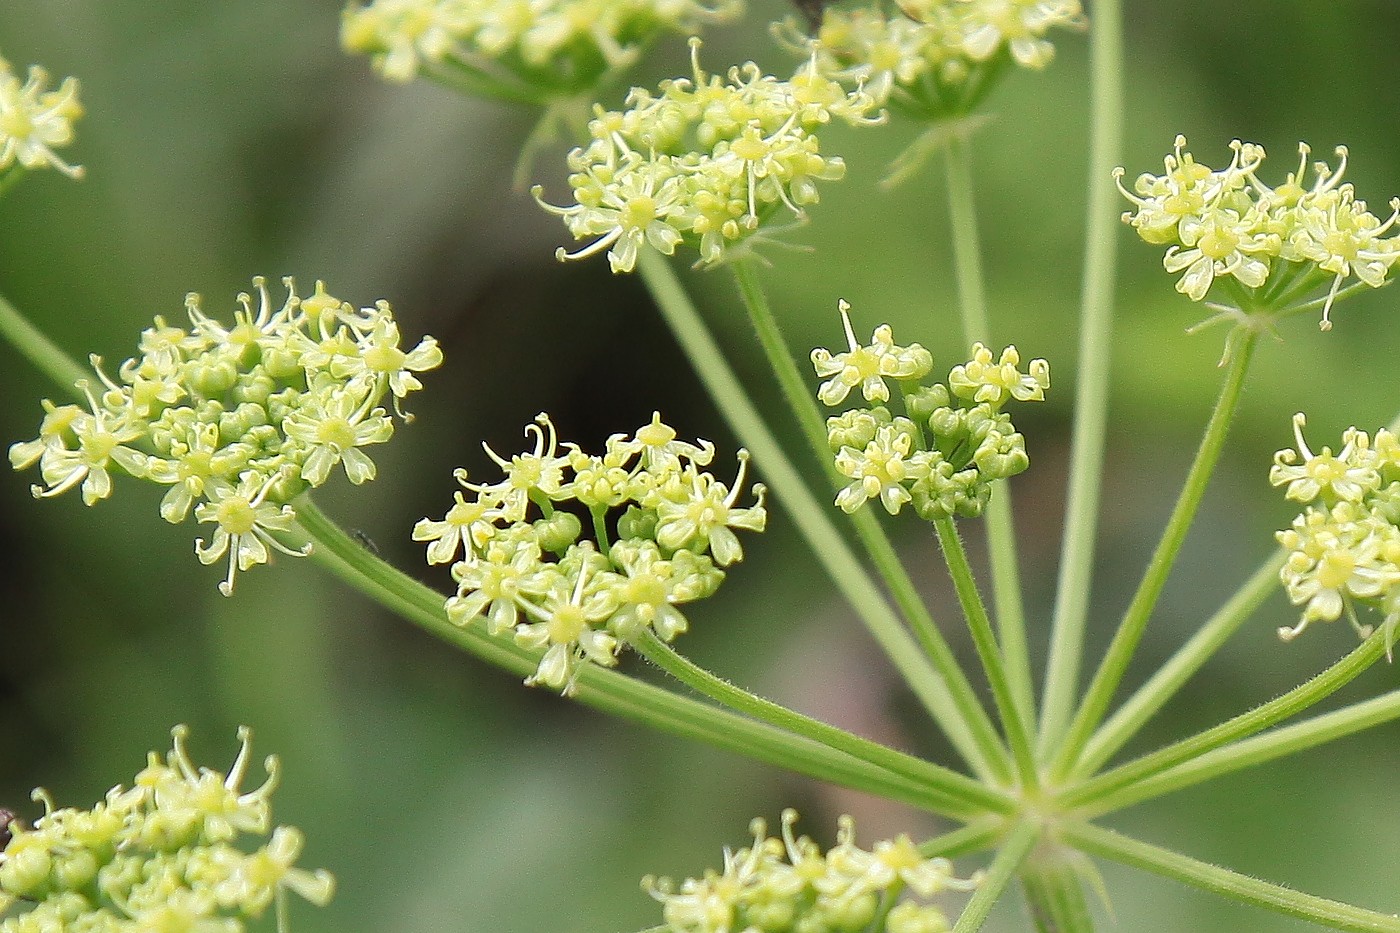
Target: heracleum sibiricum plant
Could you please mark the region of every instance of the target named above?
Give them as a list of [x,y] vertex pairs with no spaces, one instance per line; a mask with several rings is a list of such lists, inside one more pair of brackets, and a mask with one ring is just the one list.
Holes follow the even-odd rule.
[[[1305,437],[1306,414],[1293,414],[1292,446],[1261,479],[1304,509],[1277,541],[1281,548],[1145,683],[1114,705],[1219,457],[1260,337],[1296,314],[1318,310],[1325,331],[1338,304],[1389,281],[1400,237],[1341,181],[1346,149],[1336,163],[1301,161],[1273,187],[1260,177],[1264,150],[1236,141],[1221,169],[1196,161],[1178,136],[1161,173],[1115,189],[1121,143],[1121,13],[1116,0],[1100,0],[1087,24],[1077,0],[913,0],[826,8],[810,30],[795,15],[774,28],[782,45],[800,55],[790,78],[751,63],[706,73],[692,37],[692,73],[613,95],[607,88],[642,46],[740,13],[739,4],[377,0],[343,14],[343,42],[397,82],[423,73],[472,92],[550,109],[567,101],[578,146],[564,156],[573,201],[535,200],[583,244],[559,259],[584,259],[605,251],[615,273],[637,272],[744,448],[725,455],[662,416],[607,438],[600,452],[564,441],[542,413],[526,428],[527,449],[509,456],[484,449],[501,475],[444,477],[444,515],[414,525],[429,565],[446,565],[456,589],[446,596],[381,560],[342,531],[313,503],[316,489],[342,471],[353,485],[374,478],[367,448],[389,440],[402,399],[444,360],[434,340],[403,341],[387,302],[363,307],[331,297],[324,286],[276,302],[259,278],[228,325],[187,300],[186,320],[160,317],[139,338],[139,355],[115,368],[87,372],[0,300],[0,330],[73,401],[45,402],[37,436],[10,448],[16,468],[38,467],[38,499],[75,489],[98,505],[121,473],[166,487],[159,514],[212,526],[195,552],[206,563],[226,560],[225,595],[238,573],[278,555],[305,556],[421,628],[524,679],[606,712],[899,802],[964,824],[916,844],[907,834],[861,846],[846,817],[827,853],[782,815],[780,834],[759,818],[721,864],[681,881],[648,877],[642,888],[660,903],[661,927],[676,933],[972,933],[1017,881],[1039,929],[1087,932],[1096,860],[1116,861],[1335,930],[1400,931],[1389,902],[1364,909],[1257,880],[1100,826],[1116,810],[1400,717],[1400,691],[1286,725],[1390,653],[1400,623],[1400,428],[1345,431],[1335,454]],[[1026,438],[1011,420],[1050,388],[1050,364],[991,340],[972,194],[970,135],[995,85],[1050,64],[1057,29],[1087,27],[1092,57],[1092,135],[1083,315],[1062,568],[1054,608],[1027,614],[1022,597],[1007,480],[1030,467],[1036,438]],[[235,853],[238,831],[267,835],[266,789],[243,794],[246,748],[228,777],[195,768],[182,750],[115,790],[93,810],[7,818],[9,843],[0,854],[3,930],[234,931],[289,889],[319,904],[330,895],[329,877],[293,868],[301,838],[279,829],[262,850]],[[1166,247],[1167,283],[1227,327],[1220,397],[1158,545],[1108,646],[1086,646],[1098,476],[1103,457],[1118,199],[1122,217],[1147,244]],[[945,167],[965,357],[940,362],[919,342],[899,343],[876,309],[850,308],[838,295],[828,348],[790,348],[761,280],[758,252],[818,207],[819,193],[845,172],[821,139],[834,120],[891,133],[912,122],[917,139],[892,176],[911,183],[923,161],[941,158]],[[702,601],[762,545],[735,532],[763,531],[767,488],[928,714],[958,759],[933,762],[881,745],[766,700],[691,662],[677,647],[688,630],[707,624]],[[1275,699],[1155,751],[1117,762],[1114,757],[1281,584],[1300,615],[1271,627],[1288,642],[1314,622],[1347,619],[1363,641]],[[810,451],[786,452],[720,350],[672,266],[673,257],[733,277],[744,308]],[[52,151],[68,142],[77,99],[72,79],[49,92],[42,71],[0,77],[0,185],[25,168],[78,173]],[[887,536],[887,523],[931,524],[981,666],[965,671]],[[985,599],[959,525],[987,522],[991,599]],[[1028,616],[1050,618],[1043,691],[1037,694],[1027,647]],[[678,683],[663,688],[618,666],[623,649],[634,649]],[[1287,647],[1269,631],[1266,651],[1304,651],[1323,643],[1313,636]],[[952,326],[928,320],[925,341]],[[945,891],[971,891],[961,910]]]

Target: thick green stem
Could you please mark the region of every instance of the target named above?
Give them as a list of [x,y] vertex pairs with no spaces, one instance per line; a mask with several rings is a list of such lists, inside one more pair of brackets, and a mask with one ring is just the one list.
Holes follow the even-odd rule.
[[649,660],[684,684],[738,712],[792,733],[803,736],[926,786],[933,792],[944,794],[947,812],[966,819],[991,811],[1006,814],[1015,811],[1014,801],[1007,795],[949,769],[897,751],[799,713],[742,689],[684,658],[650,631],[645,631],[634,643],[634,647]]
[[1049,845],[1042,843],[1031,855],[1021,869],[1020,878],[1033,921],[1039,933],[1092,933],[1093,925],[1085,889],[1085,875],[1093,870],[1086,857],[1059,844]]
[[1137,647],[1191,525],[1221,452],[1242,391],[1250,360],[1258,338],[1257,330],[1249,329],[1239,341],[1231,357],[1224,384],[1181,492],[1142,580],[1054,760],[1051,774],[1057,779],[1065,777],[1075,763],[1085,743],[1105,712]]
[[1140,688],[1095,732],[1071,774],[1074,779],[1086,778],[1096,772],[1146,723],[1279,587],[1279,572],[1285,557],[1279,553],[1265,561],[1242,587]]
[[1068,493],[1039,738],[1042,757],[1048,757],[1057,749],[1069,722],[1078,689],[1090,595],[1108,408],[1115,265],[1119,222],[1118,198],[1111,172],[1121,161],[1123,130],[1123,45],[1121,0],[1095,0],[1090,38],[1090,99],[1091,119],[1087,216],[1076,390]]
[[22,316],[18,310],[4,298],[0,296],[0,337],[9,342],[33,365],[54,382],[78,399],[82,397],[74,388],[79,381],[94,379],[94,374],[80,365]]
[[[596,665],[588,665],[579,675],[574,699],[600,710],[634,720],[669,733],[714,745],[768,763],[952,816],[944,811],[945,795],[929,793],[928,788],[810,740],[670,692]],[[324,515],[306,496],[296,502],[298,522],[314,544],[312,559],[343,581],[429,633],[492,664],[520,676],[534,672],[540,654],[519,647],[507,637],[492,637],[477,626],[457,627],[447,619],[441,595],[374,556]]]
[[1336,929],[1366,933],[1395,933],[1400,930],[1400,917],[1377,913],[1265,882],[1094,826],[1079,825],[1064,828],[1063,835],[1067,842],[1087,853],[1151,872],[1215,894],[1291,917]]
[[1085,806],[1095,808],[1113,792],[1151,777],[1212,750],[1255,734],[1308,708],[1344,686],[1369,667],[1385,653],[1385,631],[1380,629],[1352,652],[1312,679],[1277,698],[1196,735],[1160,749],[1070,788],[1060,796],[1059,805],[1064,808]]
[[1400,719],[1400,691],[1393,691],[1379,697],[1223,747],[1102,797],[1084,811],[1091,817],[1114,811],[1234,772],[1316,747],[1349,735]]
[[[1025,619],[1009,484],[1002,483],[988,504],[985,516],[993,596],[1001,646],[1014,698],[1021,716],[1029,723],[1034,719],[1034,688],[1026,636]],[[977,342],[992,343],[973,190],[969,132],[965,130],[950,133],[945,154],[953,253],[965,347]]]
[[987,676],[1023,785],[1032,788],[1038,786],[1036,763],[1030,735],[1011,688],[999,647],[954,521],[951,517],[935,520],[933,524],[970,631]]
[[1031,823],[1022,823],[1015,828],[1002,845],[983,879],[955,924],[952,933],[974,933],[981,928],[991,909],[1004,892],[1039,837],[1039,828]]
[[[665,258],[650,250],[642,250],[638,266],[666,320],[728,423],[754,456],[767,481],[827,571],[955,747],[979,776],[1009,780],[1009,763],[986,714],[972,692],[949,650],[935,672],[924,658],[827,514],[831,506],[818,502],[762,418]],[[910,583],[903,591],[917,596]],[[897,598],[902,590],[892,588]]]

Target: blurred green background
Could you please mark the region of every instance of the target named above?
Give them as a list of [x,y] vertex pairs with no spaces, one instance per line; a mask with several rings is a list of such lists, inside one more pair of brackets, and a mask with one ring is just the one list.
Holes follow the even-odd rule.
[[[87,114],[67,155],[89,168],[83,183],[39,173],[0,201],[0,289],[70,352],[123,360],[153,314],[178,317],[190,289],[225,317],[253,274],[323,280],[355,303],[389,298],[409,335],[436,334],[448,357],[414,407],[420,418],[377,454],[381,479],[357,490],[332,483],[321,503],[398,565],[446,587],[407,536],[416,519],[446,511],[454,466],[482,469],[481,439],[510,451],[535,411],[550,409],[565,436],[590,446],[661,411],[685,433],[734,444],[634,279],[610,277],[602,260],[560,266],[551,258],[565,231],[508,182],[530,115],[427,85],[387,86],[338,50],[336,2],[11,0],[0,3],[0,55],[81,79]],[[809,832],[829,840],[837,813],[855,813],[863,843],[906,829],[921,837],[944,828],[928,817],[609,720],[546,695],[435,642],[300,562],[250,572],[228,600],[190,552],[194,529],[158,520],[158,490],[128,483],[91,511],[74,495],[40,503],[28,496],[33,476],[10,474],[0,485],[0,542],[5,554],[0,680],[0,803],[17,804],[39,783],[65,803],[86,804],[136,771],[173,722],[191,722],[200,761],[226,767],[240,722],[287,763],[276,816],[307,831],[306,865],[332,868],[342,889],[328,910],[297,909],[298,931],[628,931],[655,924],[659,913],[636,884],[643,873],[694,874],[744,839],[748,818],[797,805]],[[1274,154],[1266,178],[1291,170],[1299,138],[1324,157],[1337,142],[1351,145],[1349,177],[1377,209],[1400,190],[1400,85],[1391,79],[1400,32],[1396,0],[1128,1],[1128,175],[1155,168],[1180,131],[1206,162],[1224,160],[1232,136],[1260,142]],[[1086,37],[1064,33],[1050,71],[1014,74],[989,104],[995,118],[973,143],[995,334],[1055,366],[1052,400],[1024,417],[1034,469],[1015,482],[1034,645],[1042,649],[1055,571],[1073,384],[1086,148]],[[1169,653],[1266,555],[1292,512],[1264,480],[1272,451],[1290,443],[1289,415],[1306,408],[1313,442],[1332,444],[1348,424],[1374,429],[1400,411],[1395,292],[1345,304],[1330,335],[1299,319],[1262,347],[1231,445],[1140,654],[1136,678]],[[1111,821],[1150,840],[1320,894],[1394,911],[1400,827],[1392,789],[1400,730],[1387,727],[1285,763],[1141,806]],[[849,179],[827,187],[802,236],[814,253],[779,253],[765,279],[794,348],[838,341],[836,299],[850,300],[861,332],[886,319],[948,364],[961,357],[939,164],[890,194],[873,186],[915,129],[897,122],[882,130],[835,131],[824,147],[847,156]],[[1123,230],[1114,359],[1114,390],[1093,623],[1102,647],[1155,541],[1217,388],[1221,331],[1183,335],[1202,313],[1173,292],[1159,255]],[[939,757],[947,754],[778,512],[719,597],[693,610],[687,653],[742,683],[860,732]],[[1298,682],[1353,646],[1346,626],[1321,626],[1287,648],[1272,633],[1295,617],[1279,597],[1226,648],[1134,747],[1143,748],[1219,720]],[[1106,865],[1118,929],[1291,931],[1304,926]],[[783,416],[724,271],[692,278],[721,338],[770,411]],[[8,347],[0,346],[5,443],[34,437],[48,384]],[[712,69],[751,57],[775,72],[790,68],[761,25],[786,7],[768,2],[743,25],[710,34],[703,55]],[[911,520],[896,529],[953,641],[970,659],[929,534]],[[683,42],[670,40],[639,68],[638,83],[685,71]],[[1355,699],[1397,686],[1396,670],[1382,665],[1344,695]],[[564,193],[558,146],[535,171],[557,202]],[[995,930],[1027,929],[1019,902],[999,909]]]

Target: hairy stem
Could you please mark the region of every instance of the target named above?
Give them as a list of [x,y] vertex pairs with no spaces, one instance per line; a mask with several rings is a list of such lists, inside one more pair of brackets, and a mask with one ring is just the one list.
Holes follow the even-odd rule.
[[[766,479],[827,571],[955,747],[978,775],[1009,779],[1009,763],[986,714],[969,688],[961,691],[959,683],[967,684],[949,649],[945,655],[951,666],[940,663],[936,672],[928,664],[828,516],[830,506],[817,500],[784,452],[715,341],[665,258],[648,249],[639,256],[640,270],[659,307],[725,419],[754,456]],[[911,583],[904,592],[914,593]]]
[[[858,535],[914,631],[918,641],[947,685],[952,701],[968,725],[972,736],[995,778],[1004,781],[1011,779],[1006,757],[994,729],[962,669],[894,551],[873,510],[864,507],[851,516]],[[741,261],[733,266],[736,281],[752,324],[787,401],[802,428],[812,451],[836,490],[846,482],[836,470],[826,438],[825,422],[811,389],[803,377],[785,341],[751,262]]]
[[981,822],[968,825],[926,841],[919,845],[919,852],[926,858],[953,858],[978,852],[991,847],[1004,832],[1002,821],[990,824]]
[[1239,341],[1231,358],[1224,383],[1192,465],[1156,550],[1082,703],[1057,753],[1051,773],[1058,779],[1068,774],[1093,730],[1100,722],[1138,645],[1198,509],[1211,475],[1217,463],[1239,400],[1258,334],[1250,328]]
[[949,769],[897,751],[799,713],[742,689],[686,659],[650,631],[646,631],[632,644],[643,656],[684,684],[738,712],[792,733],[803,736],[918,783],[946,797],[947,811],[961,818],[969,818],[990,811],[1006,814],[1016,809],[1010,797]]
[[1013,830],[999,850],[985,876],[959,917],[953,929],[953,933],[974,933],[981,928],[991,909],[1004,892],[1039,837],[1039,827],[1030,823],[1022,823]]
[[1196,735],[1160,749],[1070,788],[1059,798],[1063,807],[1096,807],[1111,793],[1157,774],[1212,750],[1255,734],[1308,708],[1344,686],[1369,667],[1385,653],[1385,633],[1383,629],[1376,632],[1349,654],[1312,679],[1277,698]]
[[[673,693],[595,665],[588,665],[580,672],[574,699],[602,711],[639,722],[665,732],[711,744],[771,764],[955,817],[944,810],[945,795],[931,794],[926,787],[808,739]],[[296,500],[297,521],[315,545],[311,558],[343,581],[434,636],[514,674],[523,676],[535,670],[540,654],[520,647],[507,637],[493,637],[477,626],[458,627],[447,620],[443,596],[374,556],[324,515],[307,496]]]
[[1400,930],[1400,917],[1377,913],[1265,882],[1095,826],[1079,825],[1064,828],[1065,841],[1087,853],[1145,870],[1250,905],[1335,929],[1368,933],[1393,933]]
[[1070,774],[1074,778],[1084,778],[1098,771],[1199,669],[1279,587],[1278,575],[1285,556],[1279,553],[1265,561],[1239,590],[1140,688],[1124,703],[1090,739],[1078,763]]
[[999,647],[954,521],[950,518],[941,518],[933,523],[959,600],[985,671],[1023,784],[1028,787],[1038,787],[1038,778],[1031,738],[1014,696]]
[[1121,0],[1096,0],[1090,34],[1090,99],[1091,121],[1087,215],[1076,391],[1067,502],[1039,738],[1042,757],[1048,757],[1059,745],[1072,713],[1079,681],[1090,595],[1108,407],[1115,266],[1118,237],[1117,191],[1112,181],[1112,170],[1120,163],[1123,137],[1123,49]]
[[[1010,486],[1004,481],[988,504],[985,515],[993,597],[1001,647],[1011,688],[1020,716],[1031,722],[1034,716],[1034,687],[1026,636],[1025,617],[1017,553]],[[949,136],[945,155],[953,251],[965,347],[977,342],[991,343],[990,329],[974,197],[969,133],[955,131]]]
[[1090,817],[1124,808],[1141,801],[1154,798],[1234,772],[1304,751],[1400,718],[1400,691],[1392,691],[1381,696],[1226,746],[1127,786],[1098,800],[1085,811]]

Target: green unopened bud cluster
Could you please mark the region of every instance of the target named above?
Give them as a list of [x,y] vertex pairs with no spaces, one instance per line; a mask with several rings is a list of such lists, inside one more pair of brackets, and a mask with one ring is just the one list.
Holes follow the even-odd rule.
[[250,763],[250,730],[239,729],[241,749],[227,775],[193,764],[184,747],[188,729],[176,726],[172,751],[163,757],[153,752],[130,788],[115,786],[92,809],[56,808],[45,791],[34,791],[47,812],[28,829],[16,821],[10,824],[11,837],[0,858],[0,933],[176,933],[242,933],[247,919],[260,917],[275,899],[280,913],[287,890],[321,907],[331,899],[335,882],[325,870],[310,872],[295,865],[303,847],[303,834],[291,827],[271,825],[270,798],[280,779],[277,758],[266,758],[267,781],[259,788],[245,792],[240,787]]
[[843,81],[858,82],[876,99],[924,119],[937,119],[967,112],[986,95],[1009,63],[1037,70],[1045,68],[1054,56],[1054,45],[1045,37],[1054,28],[1081,28],[1084,23],[1080,0],[902,0],[892,12],[878,5],[848,10],[833,7],[826,9],[813,41],[804,34],[803,27],[791,18],[779,29],[779,37],[788,47],[805,51],[815,45],[822,72]]
[[1231,163],[1219,171],[1196,161],[1178,135],[1173,152],[1164,159],[1164,175],[1140,174],[1130,192],[1121,185],[1122,169],[1115,170],[1120,190],[1136,207],[1122,216],[1147,243],[1169,246],[1163,264],[1169,273],[1182,273],[1175,289],[1195,301],[1202,301],[1218,281],[1234,293],[1225,303],[1246,310],[1281,309],[1329,283],[1320,328],[1331,329],[1330,310],[1343,283],[1352,276],[1371,288],[1384,285],[1400,252],[1400,234],[1387,236],[1400,216],[1400,198],[1391,199],[1392,216],[1381,222],[1356,195],[1352,184],[1341,182],[1347,159],[1346,147],[1335,149],[1339,161],[1335,169],[1323,162],[1313,163],[1313,180],[1307,183],[1309,145],[1299,144],[1300,164],[1275,188],[1264,184],[1256,175],[1266,153],[1256,144],[1233,141]]
[[874,103],[862,90],[848,91],[818,73],[812,60],[787,81],[765,74],[753,63],[731,69],[726,77],[705,74],[698,63],[698,40],[692,40],[694,77],[662,81],[658,93],[632,88],[624,112],[598,109],[588,128],[593,142],[568,154],[575,204],[561,208],[539,201],[544,208],[561,216],[574,237],[592,242],[572,254],[560,248],[559,259],[579,259],[606,250],[613,272],[631,272],[642,247],[670,256],[682,243],[698,251],[701,266],[722,262],[783,208],[801,220],[805,206],[819,201],[817,182],[841,179],[846,169],[841,158],[823,154],[815,131],[836,117],[852,123],[868,123]]
[[1269,477],[1273,485],[1286,487],[1285,497],[1307,506],[1288,529],[1276,534],[1288,554],[1280,575],[1292,603],[1304,607],[1299,625],[1278,630],[1284,641],[1300,635],[1312,621],[1334,621],[1345,613],[1360,635],[1368,635],[1372,629],[1357,620],[1357,604],[1382,611],[1389,647],[1400,619],[1400,438],[1384,428],[1372,436],[1351,426],[1343,435],[1343,446],[1335,455],[1329,446],[1314,454],[1302,434],[1306,416],[1299,412],[1293,419],[1297,448],[1278,451]]
[[[947,891],[968,891],[980,884],[980,875],[958,880],[948,859],[923,857],[907,835],[877,843],[870,851],[854,843],[854,822],[848,815],[840,818],[837,845],[824,854],[811,838],[793,836],[797,813],[790,809],[783,812],[781,838],[768,837],[764,820],[752,821],[753,845],[733,851],[726,848],[722,870],[707,870],[701,878],[687,878],[678,885],[669,878],[644,878],[642,887],[663,904],[664,928],[677,933],[851,933],[878,928],[893,933],[943,933],[950,928],[946,916],[936,905],[901,898],[907,890],[926,900]],[[871,926],[883,912],[883,925]]]
[[49,75],[39,66],[31,66],[23,83],[4,59],[0,57],[0,190],[12,173],[23,170],[52,167],[71,177],[81,177],[83,169],[65,162],[54,150],[69,144],[74,137],[72,123],[84,113],[78,99],[78,81],[72,77],[65,78],[56,89],[46,90]]
[[388,80],[406,82],[421,72],[466,82],[476,91],[512,99],[543,102],[579,93],[596,85],[605,76],[634,62],[648,42],[663,30],[690,35],[706,25],[730,21],[743,14],[744,0],[455,0],[375,0],[369,4],[351,3],[343,13],[341,39],[347,51],[371,55],[375,68]]
[[[1015,347],[1007,347],[998,357],[980,343],[974,344],[972,360],[951,369],[946,384],[925,382],[933,367],[932,355],[919,344],[895,345],[889,324],[876,328],[868,345],[862,346],[854,335],[846,302],[839,303],[849,350],[837,353],[819,347],[810,356],[817,376],[825,378],[816,395],[826,406],[840,406],[855,388],[871,406],[852,408],[827,420],[828,441],[838,471],[852,481],[836,496],[836,504],[850,514],[874,498],[893,516],[909,503],[924,520],[980,515],[991,495],[991,483],[1023,472],[1029,465],[1023,438],[1002,408],[1009,401],[1039,401],[1050,384],[1048,364],[1042,359],[1031,360],[1027,374],[1019,370],[1020,358]],[[905,415],[895,415],[889,409],[892,383],[901,399]]]
[[32,487],[36,497],[51,497],[80,486],[84,503],[91,506],[112,493],[112,470],[170,487],[158,509],[165,521],[179,524],[193,511],[197,521],[216,526],[209,544],[197,539],[195,553],[207,565],[227,555],[228,572],[219,589],[230,595],[236,572],[268,561],[272,550],[303,557],[310,547],[289,548],[275,537],[292,529],[296,513],[288,503],[299,493],[326,482],[338,464],[355,485],[374,478],[377,469],[362,448],[389,440],[394,422],[380,403],[389,395],[401,418],[400,400],[422,386],[414,374],[438,366],[443,358],[433,338],[424,338],[412,351],[401,350],[399,328],[386,301],[360,310],[327,294],[321,282],[312,296],[299,298],[290,279],[283,280],[289,295],[279,308],[271,301],[263,279],[254,279],[258,299],[243,293],[231,328],[201,312],[199,295],[187,296],[188,329],[159,318],[141,335],[139,356],[121,363],[114,380],[91,358],[99,384],[78,383],[88,405],[43,403],[46,413],[37,439],[12,445],[8,454],[16,470],[39,464],[44,485]]
[[[428,542],[427,559],[430,564],[449,563],[459,591],[445,603],[449,619],[462,627],[482,618],[491,635],[511,634],[518,645],[543,652],[538,668],[525,682],[571,693],[581,661],[613,666],[622,647],[648,630],[668,643],[689,626],[677,606],[712,595],[726,576],[722,568],[742,559],[743,551],[734,530],[762,531],[766,524],[763,485],[753,484],[755,505],[740,506],[749,454],[740,449],[738,474],[730,487],[705,470],[716,450],[710,442],[686,443],[657,416],[633,434],[608,437],[602,456],[587,454],[573,443],[560,443],[551,420],[543,413],[526,430],[535,447],[505,460],[486,446],[486,453],[506,474],[497,484],[471,483],[460,469],[456,478],[471,495],[455,494],[455,503],[442,520],[420,520],[413,539]],[[580,516],[590,521],[589,535]]]

